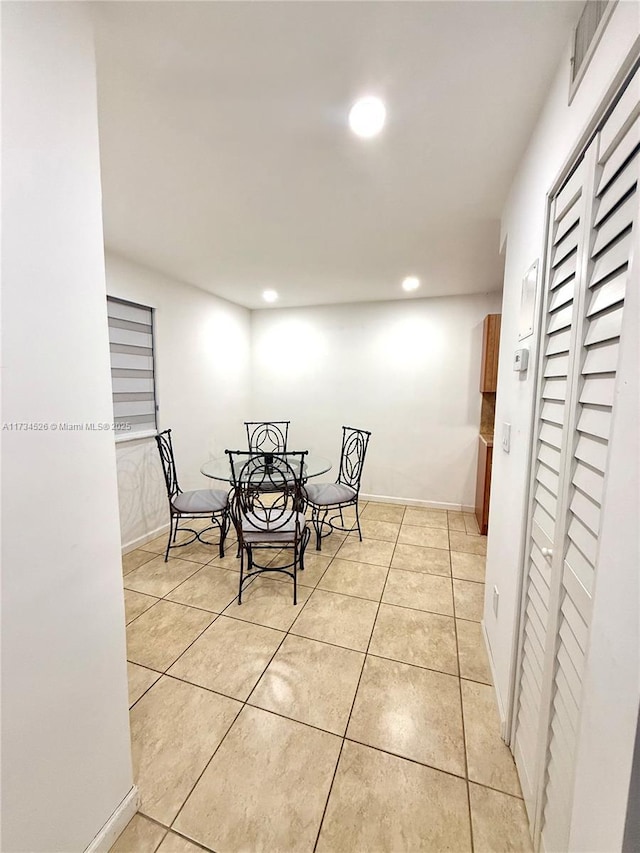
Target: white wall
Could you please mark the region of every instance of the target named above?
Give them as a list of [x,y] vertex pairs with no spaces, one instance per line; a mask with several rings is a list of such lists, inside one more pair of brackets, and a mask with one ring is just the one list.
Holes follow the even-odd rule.
[[[115,453],[112,435],[101,432],[2,430],[2,851],[83,851],[132,789]],[[2,8],[3,94],[3,371],[3,422],[112,422],[105,290],[95,75],[92,36],[82,4],[4,3]]]
[[[234,446],[242,435],[249,408],[250,312],[200,289],[181,283],[108,252],[106,259],[107,291],[109,295],[154,307],[156,384],[160,429],[171,428],[180,484],[183,489],[220,487],[224,484],[208,480],[198,472],[209,455],[222,455],[226,447]],[[142,542],[169,522],[168,505],[155,439],[148,438],[117,443],[118,479],[122,544],[125,549]]]
[[362,485],[363,494],[457,507],[474,505],[481,396],[478,390],[484,315],[499,311],[500,293],[475,296],[421,299],[310,308],[254,311],[252,315],[252,415],[258,419],[291,419],[289,446],[312,449],[338,463],[342,425],[364,428],[372,432]]
[[[523,543],[526,527],[526,498],[535,384],[532,369],[525,378],[511,371],[511,356],[518,345],[518,316],[522,278],[534,260],[543,256],[547,194],[613,82],[623,62],[637,44],[640,33],[640,4],[619,1],[572,105],[567,106],[569,47],[566,52],[536,129],[512,186],[503,216],[502,229],[506,245],[504,292],[502,310],[501,353],[497,398],[496,429],[498,435],[503,422],[511,423],[511,452],[507,455],[497,446],[494,456],[486,583],[485,625],[494,671],[496,692],[503,717],[509,706],[513,678],[514,644],[517,628],[518,586],[522,568]],[[589,807],[578,789],[576,797],[576,819],[586,821],[585,826],[601,821],[600,837],[612,840],[617,834],[616,816]],[[639,651],[629,635],[626,642],[627,654],[617,663],[627,675],[627,690],[623,700],[633,701],[628,689],[633,683],[633,659]],[[628,744],[626,728],[617,729],[615,713],[604,730],[598,730],[602,740],[619,737],[618,746],[633,751],[633,739]],[[607,505],[607,524],[622,511],[623,489]],[[632,564],[628,562],[619,569],[618,579],[631,583]],[[538,328],[526,342],[531,348],[530,364],[535,364]],[[494,584],[500,591],[499,615],[494,615],[491,601]],[[611,458],[611,481],[616,479],[616,466],[625,464],[617,454]],[[596,691],[607,693],[609,687],[606,681],[597,681]],[[626,769],[622,767],[617,781],[622,783]],[[608,642],[606,637],[598,636],[596,642]]]

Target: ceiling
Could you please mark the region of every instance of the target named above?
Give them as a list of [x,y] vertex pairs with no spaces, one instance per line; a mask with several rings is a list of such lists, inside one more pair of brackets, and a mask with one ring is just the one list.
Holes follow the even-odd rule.
[[[111,2],[91,4],[95,19],[105,235],[107,246],[137,262],[250,308],[266,307],[260,293],[270,287],[280,293],[279,307],[487,292],[501,288],[502,262],[499,252],[499,219],[505,196],[583,3],[573,2],[476,2],[294,2]],[[350,133],[345,119],[353,100],[369,93],[382,97],[387,104],[387,124],[380,136],[366,141]],[[423,285],[410,296],[399,288],[406,275],[419,276]]]

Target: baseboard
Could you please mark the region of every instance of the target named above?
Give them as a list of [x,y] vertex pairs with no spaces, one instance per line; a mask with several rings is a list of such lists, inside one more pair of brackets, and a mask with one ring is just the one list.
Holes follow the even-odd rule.
[[364,500],[384,503],[399,504],[460,512],[475,512],[475,507],[467,505],[407,498],[376,495],[370,495],[361,493],[360,497]]
[[86,849],[85,853],[107,853],[137,811],[139,804],[139,795],[138,788],[134,785]]
[[151,532],[143,535],[127,543],[122,546],[122,555],[141,547],[148,542],[151,541],[161,535],[168,533],[169,528],[169,524],[164,524]]
[[500,733],[502,738],[508,745],[510,741],[510,735],[507,717],[501,697],[496,687],[497,681],[495,667],[484,619],[481,622],[481,628],[491,672],[492,683],[496,700],[498,710],[500,725]]

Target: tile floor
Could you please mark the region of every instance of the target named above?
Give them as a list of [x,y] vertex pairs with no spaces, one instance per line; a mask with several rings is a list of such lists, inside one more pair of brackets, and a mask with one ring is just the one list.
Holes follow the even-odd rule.
[[486,544],[472,515],[370,502],[361,506],[363,541],[333,533],[318,554],[310,543],[304,573],[299,576],[298,606],[292,606],[292,581],[284,575],[265,575],[253,582],[237,605],[238,567],[233,540],[224,559],[198,542],[164,563],[165,536],[123,557],[134,773],[141,797],[140,810],[111,849],[116,853],[153,853],[321,851],[325,853],[400,853],[416,851],[530,851],[528,831],[514,763],[499,735],[497,714],[481,632]]

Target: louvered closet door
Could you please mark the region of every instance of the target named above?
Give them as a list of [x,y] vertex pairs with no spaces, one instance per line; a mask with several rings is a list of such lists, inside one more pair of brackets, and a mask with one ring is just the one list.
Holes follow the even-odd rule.
[[625,290],[639,208],[637,185],[640,156],[640,75],[636,75],[553,204],[545,300],[545,329],[536,424],[537,440],[529,523],[530,532],[514,736],[514,751],[535,840],[547,852],[568,850],[585,655],[587,648],[598,559],[598,545]]
[[622,317],[634,228],[638,222],[639,199],[637,187],[640,158],[638,112],[638,85],[633,80],[598,136],[593,197],[581,299],[577,341],[579,352],[570,420],[572,439],[568,470],[561,585],[559,595],[555,661],[541,823],[542,847],[547,851],[567,851],[585,655],[587,647],[598,558],[598,544],[612,416]]
[[551,230],[550,261],[548,265],[545,328],[542,344],[544,354],[538,404],[537,429],[537,448],[529,523],[530,527],[521,656],[521,668],[514,747],[514,753],[531,822],[535,819],[540,750],[545,649],[549,620],[551,569],[549,558],[554,543],[562,463],[562,438],[567,429],[571,341],[575,307],[574,297],[580,256],[579,244],[585,212],[585,195],[583,189],[585,167],[583,159],[555,200],[551,212],[553,219]]

